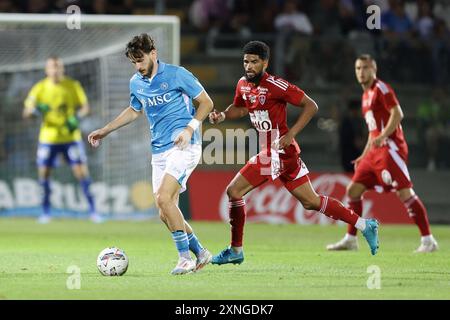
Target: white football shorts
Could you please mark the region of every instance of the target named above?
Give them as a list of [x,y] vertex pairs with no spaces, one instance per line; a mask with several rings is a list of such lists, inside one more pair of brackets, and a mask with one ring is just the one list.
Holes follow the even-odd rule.
[[160,186],[164,175],[168,174],[172,176],[177,180],[181,187],[180,193],[186,191],[186,184],[189,177],[200,161],[202,152],[202,147],[198,144],[189,144],[186,148],[182,150],[177,147],[174,147],[164,152],[152,155],[152,182],[153,192],[156,193]]

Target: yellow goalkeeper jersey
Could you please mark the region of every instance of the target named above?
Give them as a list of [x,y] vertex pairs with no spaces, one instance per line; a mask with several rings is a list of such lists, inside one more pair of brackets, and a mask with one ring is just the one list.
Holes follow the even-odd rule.
[[30,91],[25,101],[25,108],[32,108],[38,104],[45,104],[49,106],[49,111],[44,114],[39,136],[39,142],[52,144],[67,143],[81,140],[81,131],[77,129],[71,132],[66,124],[68,117],[76,115],[77,109],[87,102],[87,97],[82,87],[79,82],[68,77],[64,77],[59,83],[55,84],[48,78],[43,79],[34,85]]

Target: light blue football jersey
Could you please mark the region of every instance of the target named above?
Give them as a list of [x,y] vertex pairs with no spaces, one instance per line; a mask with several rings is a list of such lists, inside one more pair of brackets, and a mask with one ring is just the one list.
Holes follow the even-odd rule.
[[[139,112],[143,109],[149,122],[151,134],[151,149],[154,154],[163,152],[174,146],[173,142],[177,136],[188,124],[194,117],[196,112],[192,100],[198,97],[204,89],[195,76],[185,68],[169,64],[164,63],[158,60],[158,71],[152,79],[143,76],[137,71],[130,80],[130,106],[135,110]],[[198,128],[194,133],[191,140],[191,144],[201,144],[200,132]]]

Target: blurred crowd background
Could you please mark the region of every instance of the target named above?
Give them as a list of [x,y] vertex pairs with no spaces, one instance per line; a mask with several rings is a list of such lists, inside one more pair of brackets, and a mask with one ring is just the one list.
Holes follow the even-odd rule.
[[[21,13],[65,13],[69,5],[78,5],[85,14],[120,14],[141,15],[164,14],[177,15],[181,22],[181,63],[198,77],[208,90],[219,110],[225,109],[232,101],[235,85],[242,74],[241,48],[247,41],[257,39],[265,41],[273,48],[269,72],[279,75],[301,87],[318,102],[320,110],[318,115],[298,138],[304,152],[303,158],[315,169],[352,171],[350,161],[359,155],[365,144],[367,132],[360,113],[361,90],[354,77],[354,59],[360,53],[369,53],[377,59],[379,77],[392,85],[397,94],[405,114],[403,125],[410,148],[410,167],[431,170],[449,170],[450,163],[450,1],[441,0],[221,0],[47,0],[0,0],[0,12]],[[365,9],[372,4],[378,5],[381,13],[381,29],[370,30],[366,23],[369,16]],[[0,129],[0,161],[5,160],[13,138]],[[296,121],[299,111],[291,106],[288,116],[289,123]],[[235,127],[249,127],[249,121],[245,119]]]

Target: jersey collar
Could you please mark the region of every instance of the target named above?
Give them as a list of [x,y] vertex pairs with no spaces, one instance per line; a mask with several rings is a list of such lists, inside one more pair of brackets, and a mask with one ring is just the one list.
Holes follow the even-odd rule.
[[158,59],[157,61],[158,63],[158,69],[156,74],[161,74],[164,70],[166,65],[167,64],[163,62]]

